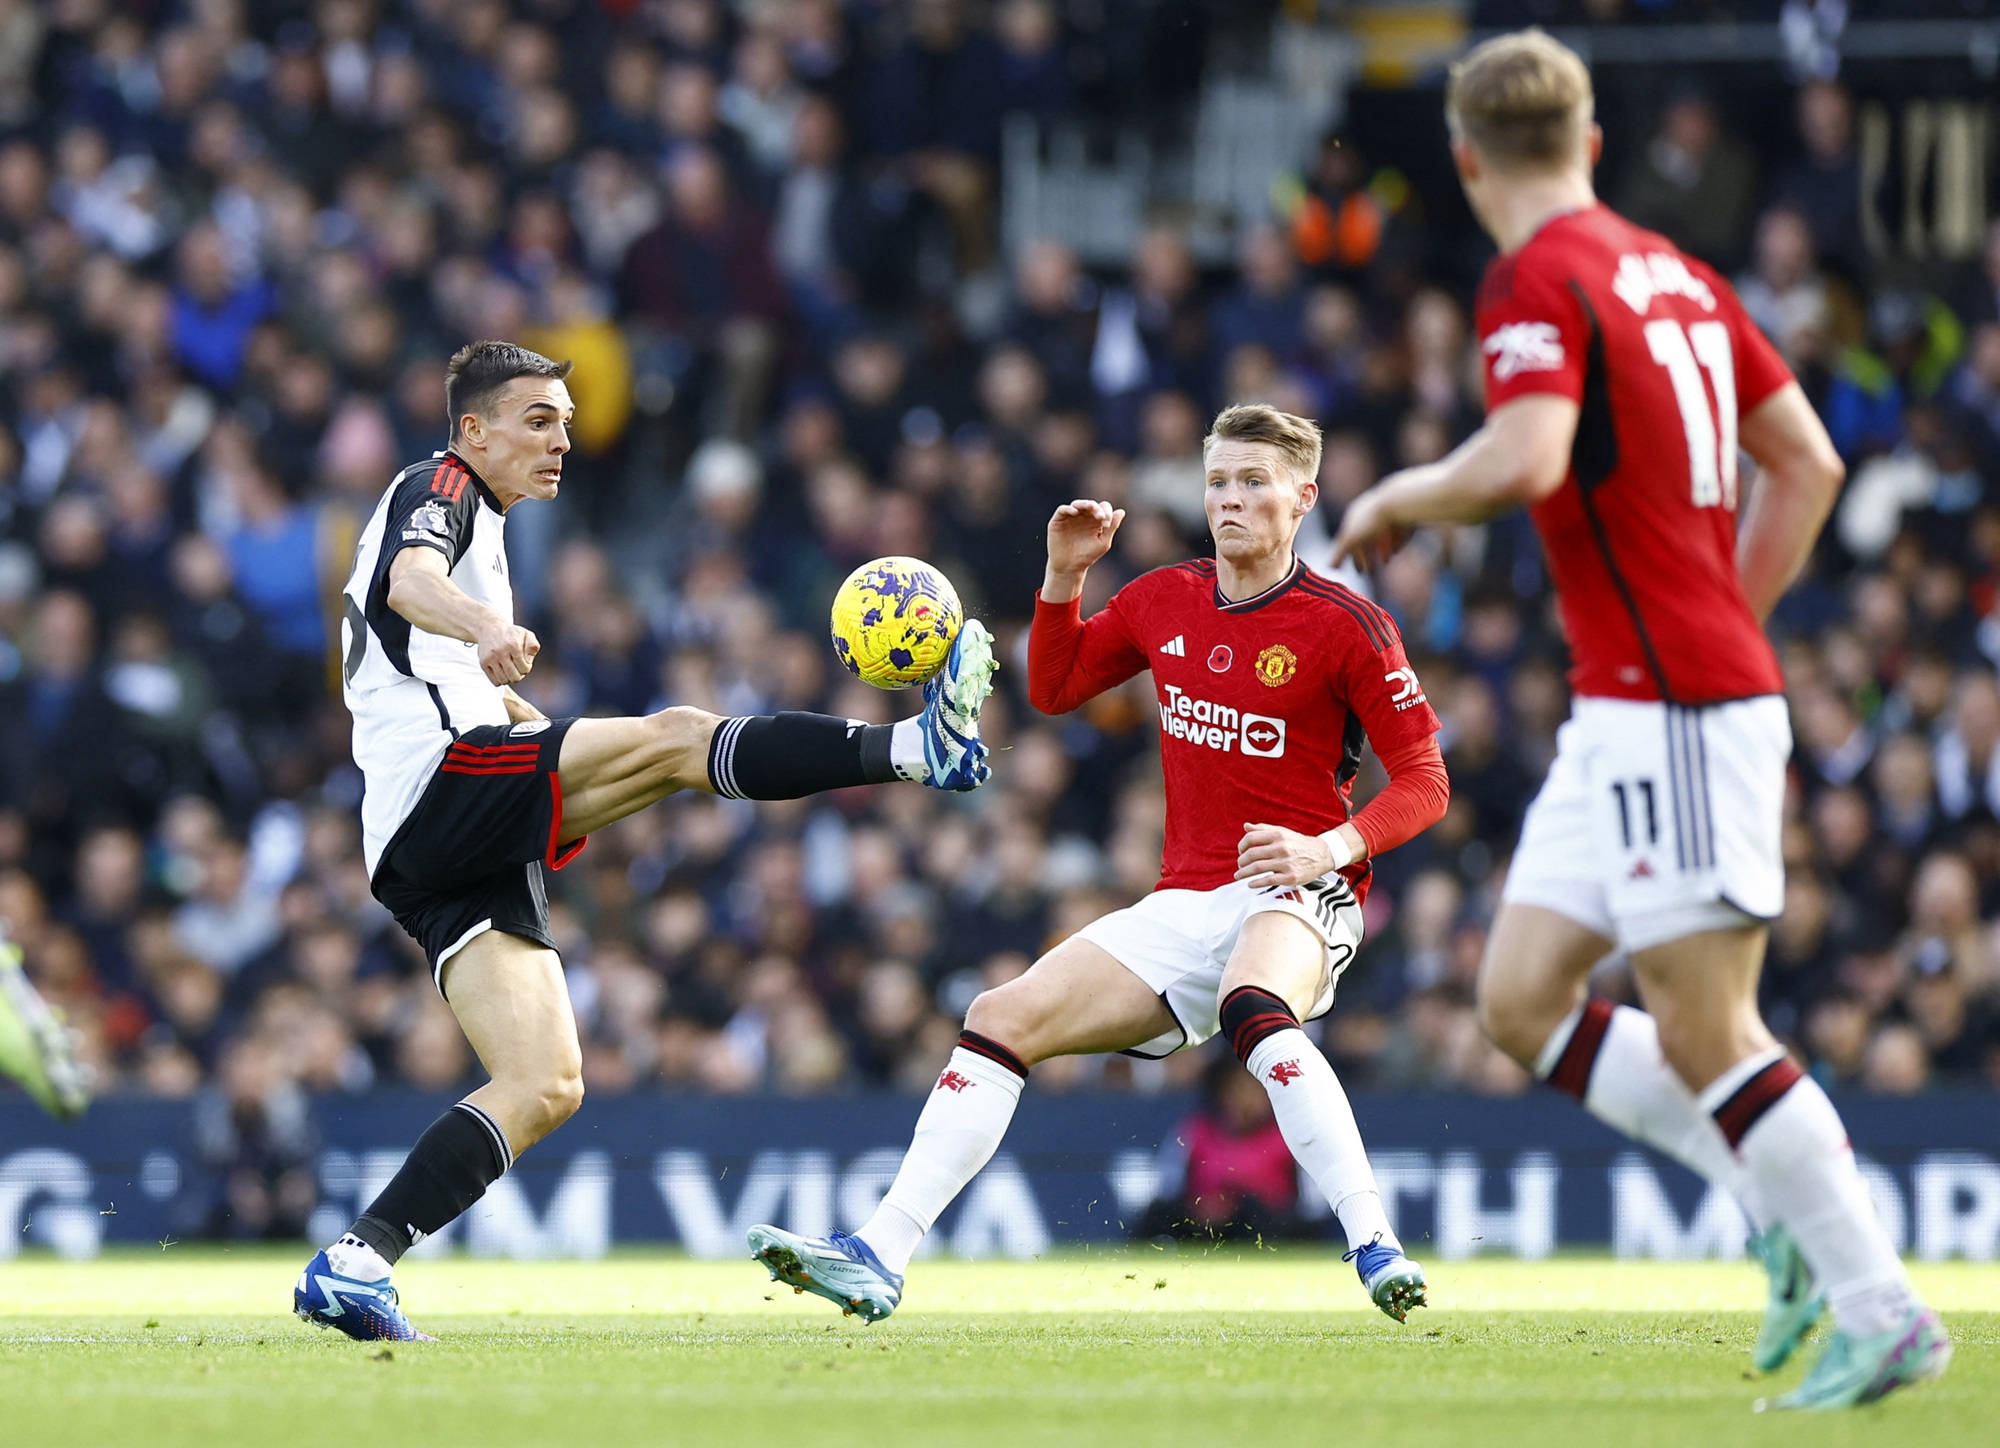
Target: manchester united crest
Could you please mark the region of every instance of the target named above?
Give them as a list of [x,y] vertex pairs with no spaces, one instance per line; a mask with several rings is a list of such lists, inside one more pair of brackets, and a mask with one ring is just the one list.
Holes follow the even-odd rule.
[[1258,679],[1267,686],[1278,687],[1290,681],[1296,672],[1298,664],[1297,656],[1286,646],[1280,644],[1267,647],[1260,652],[1255,663],[1254,671]]

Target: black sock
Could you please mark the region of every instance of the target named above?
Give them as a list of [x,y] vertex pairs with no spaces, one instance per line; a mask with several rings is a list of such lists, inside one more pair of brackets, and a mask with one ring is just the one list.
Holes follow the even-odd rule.
[[898,778],[890,760],[891,725],[870,726],[838,717],[802,712],[726,718],[712,737],[708,761],[710,782],[718,795],[742,799],[792,799],[850,786],[890,782]]
[[1297,1027],[1300,1023],[1289,1005],[1275,994],[1256,986],[1241,986],[1230,992],[1220,1004],[1219,1019],[1222,1034],[1227,1037],[1235,1054],[1246,1066],[1255,1047],[1269,1036],[1283,1030]]
[[485,1112],[470,1102],[459,1102],[427,1128],[395,1176],[350,1228],[351,1234],[365,1242],[392,1265],[419,1240],[438,1231],[465,1212],[513,1162],[501,1127]]

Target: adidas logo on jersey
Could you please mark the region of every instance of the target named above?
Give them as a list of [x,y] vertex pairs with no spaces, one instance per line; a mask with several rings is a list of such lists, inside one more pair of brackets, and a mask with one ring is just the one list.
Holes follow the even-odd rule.
[[1184,635],[1177,635],[1167,643],[1162,645],[1157,652],[1174,657],[1186,657],[1186,652]]
[[1160,706],[1162,732],[1166,737],[1246,757],[1281,758],[1285,752],[1286,720],[1243,711],[1203,699],[1196,699],[1178,687],[1167,684]]

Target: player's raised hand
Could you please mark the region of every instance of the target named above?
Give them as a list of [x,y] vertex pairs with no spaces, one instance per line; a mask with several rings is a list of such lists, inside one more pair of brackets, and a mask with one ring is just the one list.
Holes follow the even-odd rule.
[[1126,512],[1103,501],[1079,499],[1057,507],[1046,530],[1050,573],[1059,576],[1079,576],[1108,552]]
[[1409,530],[1397,523],[1390,514],[1384,495],[1384,484],[1378,484],[1351,501],[1345,509],[1332,547],[1331,564],[1336,567],[1350,559],[1364,569],[1372,570],[1388,559],[1408,538]]
[[531,670],[540,645],[533,631],[502,621],[489,632],[484,632],[476,641],[482,670],[491,682],[497,685],[510,685],[524,679]]
[[1244,834],[1239,842],[1239,867],[1234,878],[1248,883],[1255,889],[1299,885],[1321,877],[1336,867],[1332,851],[1326,840],[1269,824],[1246,824]]

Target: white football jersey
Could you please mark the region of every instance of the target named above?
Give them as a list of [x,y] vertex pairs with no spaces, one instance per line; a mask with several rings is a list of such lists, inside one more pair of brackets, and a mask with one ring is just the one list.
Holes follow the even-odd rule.
[[361,532],[355,564],[344,590],[341,635],[345,702],[353,720],[352,753],[365,778],[362,808],[365,861],[372,878],[387,847],[431,780],[447,747],[467,729],[510,722],[501,689],[484,676],[474,644],[419,630],[387,606],[390,566],[396,554],[409,547],[434,547],[448,559],[450,580],[468,595],[512,619],[512,598],[504,546],[504,515],[492,492],[457,456],[445,451],[399,472]]

